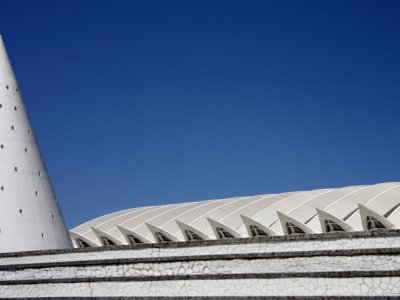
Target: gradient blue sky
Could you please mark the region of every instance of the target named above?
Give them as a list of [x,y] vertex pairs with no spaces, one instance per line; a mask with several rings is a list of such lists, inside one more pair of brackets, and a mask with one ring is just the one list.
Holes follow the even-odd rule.
[[400,119],[400,1],[73,1],[18,1],[0,1],[0,32],[4,38],[50,174],[69,228],[98,216],[131,207],[237,196],[375,183],[400,180]]

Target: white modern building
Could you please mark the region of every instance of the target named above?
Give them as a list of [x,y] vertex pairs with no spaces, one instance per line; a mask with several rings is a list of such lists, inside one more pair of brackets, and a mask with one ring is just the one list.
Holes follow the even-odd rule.
[[269,236],[291,235],[378,230],[400,229],[400,182],[395,182],[364,186],[354,186],[342,188],[272,194],[195,202],[130,209],[110,214],[90,221],[71,230],[71,235],[77,247],[92,247],[112,245],[125,245],[141,243],[156,243],[186,241],[207,240]]
[[68,233],[45,167],[13,72],[3,42],[0,37],[0,298],[91,299],[252,299],[278,299],[336,299],[344,297],[351,299],[383,299],[400,298],[400,182],[262,195],[128,209],[94,219],[73,229]]

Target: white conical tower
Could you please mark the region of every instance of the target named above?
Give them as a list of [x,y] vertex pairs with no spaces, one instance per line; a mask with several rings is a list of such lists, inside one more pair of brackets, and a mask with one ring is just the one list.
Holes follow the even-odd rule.
[[0,252],[6,252],[66,248],[72,247],[70,238],[57,202],[30,123],[3,41],[0,35]]

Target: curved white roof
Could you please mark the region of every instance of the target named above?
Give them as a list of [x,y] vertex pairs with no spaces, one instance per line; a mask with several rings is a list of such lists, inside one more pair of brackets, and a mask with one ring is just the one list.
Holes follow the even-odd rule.
[[201,239],[234,238],[262,235],[304,234],[337,231],[356,231],[400,228],[400,181],[364,186],[353,186],[341,188],[271,194],[165,205],[130,209],[114,213],[94,219],[71,230],[71,235],[77,246],[98,246],[114,244],[151,243],[169,241],[180,241]]

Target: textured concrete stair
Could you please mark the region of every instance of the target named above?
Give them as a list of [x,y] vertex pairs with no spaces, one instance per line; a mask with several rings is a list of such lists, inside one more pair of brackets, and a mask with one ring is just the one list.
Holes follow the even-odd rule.
[[[298,297],[295,299],[309,299],[306,297],[347,297],[364,299],[372,299],[364,297],[394,297],[400,295],[400,250],[398,246],[400,234],[398,231],[370,234],[354,233],[350,234],[307,236],[298,237],[294,239],[270,238],[248,240],[238,239],[214,243],[209,241],[196,243],[174,243],[162,245],[148,245],[68,250],[60,250],[18,253],[0,255],[0,296],[5,297],[112,297],[174,297],[203,297],[217,299],[226,295],[233,297],[263,296],[278,297]],[[337,249],[332,249],[332,242],[337,244]]]

